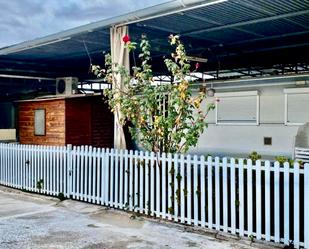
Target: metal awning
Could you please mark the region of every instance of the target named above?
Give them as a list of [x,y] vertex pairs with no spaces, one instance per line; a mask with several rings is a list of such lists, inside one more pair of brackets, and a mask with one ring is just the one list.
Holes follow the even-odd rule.
[[152,52],[154,56],[154,69],[157,74],[162,74],[166,73],[162,58],[170,53],[171,49],[166,41],[169,34],[179,34],[186,43],[188,54],[209,59],[207,64],[203,65],[202,70],[215,74],[219,69],[225,71],[230,70],[248,74],[247,69],[253,68],[258,74],[265,69],[277,67],[277,71],[288,67],[303,68],[306,72],[309,59],[309,0],[220,0],[216,1],[176,0],[132,13],[94,23],[42,38],[12,46],[0,49],[0,74],[33,75],[43,77],[76,76],[82,79],[91,77],[88,70],[90,61],[97,64],[102,64],[103,60],[102,52],[110,49],[109,27],[116,25],[129,25],[131,38],[137,41],[142,33],[147,34],[152,44]]

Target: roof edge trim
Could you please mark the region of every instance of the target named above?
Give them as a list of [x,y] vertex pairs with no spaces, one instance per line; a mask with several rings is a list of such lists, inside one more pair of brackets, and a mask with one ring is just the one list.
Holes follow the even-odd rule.
[[17,52],[23,50],[27,50],[39,46],[43,46],[51,42],[66,39],[70,39],[67,37],[72,37],[78,34],[88,32],[92,32],[96,30],[104,27],[108,28],[112,26],[121,26],[130,24],[135,23],[140,21],[152,19],[160,16],[164,16],[176,13],[187,10],[201,7],[218,3],[227,1],[229,0],[186,0],[184,5],[184,1],[174,0],[168,2],[146,8],[118,16],[106,19],[63,31],[40,38],[35,39],[33,40],[27,41],[0,49],[0,55],[5,55]]

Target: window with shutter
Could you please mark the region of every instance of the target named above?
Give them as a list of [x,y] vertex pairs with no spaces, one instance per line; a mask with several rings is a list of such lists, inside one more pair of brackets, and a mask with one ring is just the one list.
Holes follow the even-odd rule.
[[244,92],[217,93],[216,96],[219,100],[216,107],[216,123],[219,124],[234,124],[232,125],[238,124],[243,125],[241,124],[258,125],[259,123],[259,96],[257,91],[248,91]]

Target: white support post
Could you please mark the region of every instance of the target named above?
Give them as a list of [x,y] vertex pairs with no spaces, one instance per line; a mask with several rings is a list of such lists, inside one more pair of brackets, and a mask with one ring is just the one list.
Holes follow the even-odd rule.
[[[110,34],[111,54],[113,65],[113,69],[116,70],[116,65],[122,66],[129,71],[130,68],[129,51],[126,47],[122,39],[124,35],[128,35],[128,26],[123,26],[119,27],[112,27],[110,30]],[[120,112],[120,108],[118,105],[115,107],[114,118],[114,148],[119,149],[126,149],[126,142],[123,127],[120,121],[122,117],[122,113]],[[122,89],[124,88],[122,75],[116,73],[113,78],[113,86]]]

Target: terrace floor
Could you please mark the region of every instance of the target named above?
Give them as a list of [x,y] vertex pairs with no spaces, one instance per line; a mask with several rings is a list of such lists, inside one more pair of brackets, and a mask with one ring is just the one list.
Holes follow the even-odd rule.
[[0,186],[0,249],[47,248],[146,248],[207,248],[212,249],[239,248],[243,249],[252,248],[275,248],[273,247],[255,243],[250,246],[249,240],[241,240],[231,237],[227,237],[211,232],[191,232],[192,228],[142,217],[137,217],[132,220],[131,214],[113,210],[108,210],[104,207],[68,200],[60,202],[58,199],[30,194],[6,188]]

